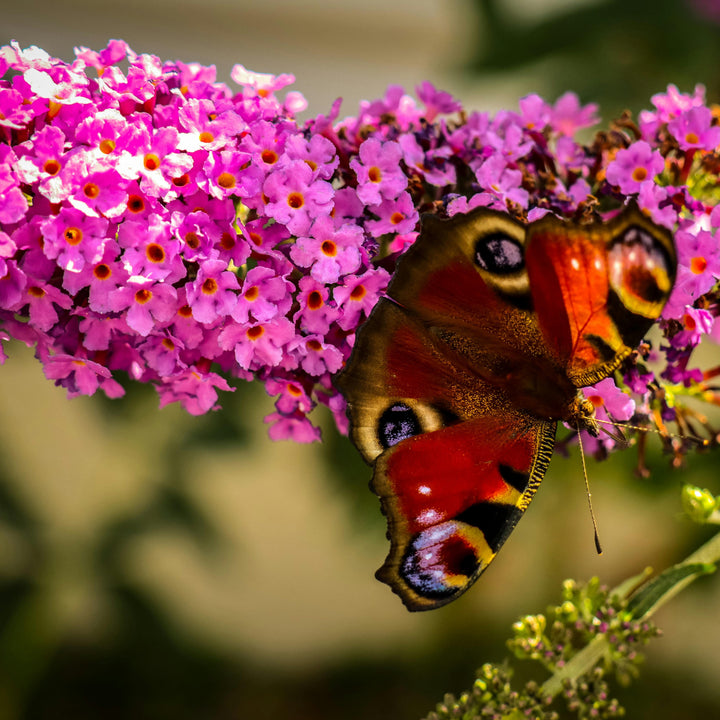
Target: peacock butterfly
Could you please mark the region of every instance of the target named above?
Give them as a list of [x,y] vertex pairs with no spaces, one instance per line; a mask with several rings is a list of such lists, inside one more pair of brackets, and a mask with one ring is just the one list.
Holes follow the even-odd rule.
[[412,611],[441,607],[467,590],[491,562],[529,504],[542,479],[552,455],[558,420],[597,435],[593,406],[579,390],[610,375],[620,366],[659,316],[674,284],[677,261],[672,236],[631,205],[607,223],[579,224],[548,215],[527,225],[503,213],[482,208],[444,220],[426,215],[418,239],[401,260],[386,293],[357,334],[353,354],[336,382],[347,401],[352,439],[366,461],[374,466],[372,485],[388,521],[389,555],[377,574]]

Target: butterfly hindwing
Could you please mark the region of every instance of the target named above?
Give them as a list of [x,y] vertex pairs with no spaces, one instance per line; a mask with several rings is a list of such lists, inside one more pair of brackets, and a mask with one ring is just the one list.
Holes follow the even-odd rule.
[[552,454],[556,424],[504,413],[500,411],[406,439],[384,452],[377,460],[372,487],[380,497],[388,523],[391,551],[376,577],[389,584],[410,610],[432,609],[452,601],[471,586],[492,560],[517,523],[535,493]]

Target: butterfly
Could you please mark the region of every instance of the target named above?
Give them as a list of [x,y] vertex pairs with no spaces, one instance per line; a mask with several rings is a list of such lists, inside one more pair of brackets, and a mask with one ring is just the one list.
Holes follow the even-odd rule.
[[400,260],[387,292],[358,331],[351,356],[335,383],[347,400],[351,439],[374,471],[371,486],[387,518],[391,549],[376,578],[389,585],[411,611],[433,609],[449,603],[467,590],[491,562],[532,500],[551,459],[558,422],[598,435],[593,405],[580,391],[618,370],[660,314],[674,284],[677,262],[672,235],[631,204],[609,222],[575,223],[550,215],[526,224],[504,213],[482,208],[444,220],[425,215],[418,239]]

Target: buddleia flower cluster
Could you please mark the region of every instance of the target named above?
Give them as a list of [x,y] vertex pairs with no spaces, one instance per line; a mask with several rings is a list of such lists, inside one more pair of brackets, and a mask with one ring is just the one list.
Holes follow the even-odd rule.
[[[632,200],[657,223],[674,231],[679,255],[678,280],[661,322],[665,337],[658,346],[643,343],[623,371],[585,390],[599,416],[661,426],[674,421],[689,433],[715,433],[683,405],[686,394],[718,403],[712,379],[720,370],[695,368],[692,352],[703,337],[718,338],[719,212],[715,207],[720,166],[718,113],[706,104],[702,86],[687,94],[670,85],[635,122],[627,115],[587,143],[578,137],[598,121],[596,105],[582,105],[572,92],[551,103],[534,94],[520,99],[517,109],[490,113],[465,110],[457,99],[425,82],[413,96],[392,85],[382,99],[361,103],[358,112],[341,120],[339,99],[327,113],[302,122],[296,116],[307,107],[301,94],[287,90],[295,78],[254,73],[237,64],[231,72],[233,87],[217,81],[215,68],[136,54],[123,41],[113,41],[101,52],[78,48],[71,63],[55,59],[39,48],[0,48],[0,318],[2,340],[17,339],[34,348],[47,377],[74,395],[122,396],[125,378],[155,386],[162,406],[176,401],[194,415],[218,408],[218,391],[229,391],[236,380],[259,380],[275,400],[276,411],[266,418],[272,439],[319,440],[319,430],[307,416],[318,403],[329,406],[341,431],[348,430],[343,401],[332,380],[350,355],[356,331],[383,293],[399,258],[417,237],[422,213],[450,216],[484,205],[531,222],[547,213],[577,220],[607,218]],[[605,451],[615,442],[606,438],[589,449]]]
[[[507,662],[503,665],[485,664],[479,669],[473,688],[457,697],[448,695],[425,720],[475,719],[512,720],[529,717],[545,720],[556,720],[559,716],[554,703],[555,696],[561,696],[569,713],[578,718],[616,718],[624,715],[624,710],[617,700],[610,696],[609,680],[615,679],[625,686],[637,676],[639,664],[643,659],[637,649],[660,633],[649,619],[635,619],[628,600],[593,579],[583,585],[569,579],[563,585],[562,600],[559,605],[549,607],[547,613],[524,616],[513,625],[513,637],[507,642],[516,659],[536,661],[555,678],[540,685],[532,679],[521,688],[512,687],[513,669]],[[561,676],[582,651],[586,653],[593,643],[602,642],[602,648],[585,668]]]

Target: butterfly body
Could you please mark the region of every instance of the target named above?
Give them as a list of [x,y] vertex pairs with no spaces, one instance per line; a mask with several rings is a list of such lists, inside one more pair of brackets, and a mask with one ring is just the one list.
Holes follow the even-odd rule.
[[579,390],[612,374],[632,351],[661,312],[674,280],[676,262],[672,236],[631,207],[607,224],[576,225],[549,216],[527,226],[502,213],[481,209],[443,221],[426,217],[419,238],[402,259],[386,294],[357,335],[352,357],[336,382],[347,399],[352,441],[375,470],[372,483],[387,517],[391,551],[377,577],[391,586],[410,610],[432,609],[451,601],[471,585],[494,557],[532,499],[552,455],[558,420],[597,434],[593,406]]

